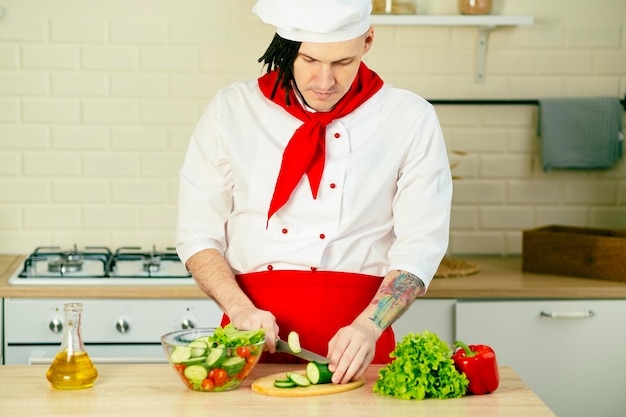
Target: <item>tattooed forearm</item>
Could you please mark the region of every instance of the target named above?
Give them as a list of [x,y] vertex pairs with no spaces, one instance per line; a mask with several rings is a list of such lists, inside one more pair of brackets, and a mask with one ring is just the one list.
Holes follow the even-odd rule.
[[373,314],[370,318],[379,328],[384,329],[390,325],[404,312],[417,296],[425,294],[425,286],[421,279],[410,273],[403,271],[393,271],[385,277],[382,285],[372,303],[377,306]]

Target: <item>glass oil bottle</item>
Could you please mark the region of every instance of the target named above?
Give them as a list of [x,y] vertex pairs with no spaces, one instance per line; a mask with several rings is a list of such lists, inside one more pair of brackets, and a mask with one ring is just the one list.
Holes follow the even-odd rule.
[[81,319],[83,307],[81,303],[68,303],[64,305],[64,311],[65,317],[63,339],[60,349],[47,372],[46,376],[52,387],[61,390],[78,390],[92,387],[98,375],[97,370],[91,360],[85,349],[81,334]]

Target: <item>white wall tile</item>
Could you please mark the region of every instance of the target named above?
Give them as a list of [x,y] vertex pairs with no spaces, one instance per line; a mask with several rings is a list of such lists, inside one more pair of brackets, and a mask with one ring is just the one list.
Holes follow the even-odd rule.
[[48,77],[46,73],[32,72],[25,72],[8,71],[0,73],[0,95],[5,96],[42,96],[47,94],[48,90]]
[[19,118],[20,108],[20,104],[18,99],[4,99],[0,98],[0,122],[17,122]]
[[23,174],[27,176],[50,177],[77,176],[80,175],[80,155],[77,153],[56,152],[46,151],[44,152],[26,152],[23,156]]
[[60,19],[52,19],[50,23],[50,39],[54,42],[85,43],[104,43],[107,38],[107,26],[105,21],[100,19]]
[[77,179],[57,179],[52,182],[52,201],[62,203],[105,203],[110,202],[110,180],[94,180],[79,178]]
[[16,178],[0,178],[0,196],[2,196],[3,204],[24,203],[48,203],[50,199],[50,181],[45,179],[26,179],[18,177]]
[[24,122],[31,123],[78,123],[80,117],[79,104],[78,100],[72,99],[68,99],[52,98],[48,99],[44,98],[38,99],[23,99],[22,106],[22,117]]
[[38,44],[32,45],[28,44],[21,47],[21,64],[23,68],[34,69],[77,69],[79,66],[79,48],[74,45],[66,45]]
[[97,149],[102,150],[107,149],[109,145],[108,135],[108,128],[103,126],[90,126],[78,125],[76,126],[53,126],[51,129],[51,138],[52,148],[66,150],[92,150]]
[[13,205],[11,206],[0,207],[0,230],[16,230],[20,228],[22,222],[21,219],[21,208],[17,206]]
[[7,68],[14,69],[18,67],[19,63],[19,54],[18,47],[14,45],[0,45],[0,68]]
[[85,46],[81,48],[81,64],[84,69],[111,70],[135,70],[138,66],[138,48],[131,46],[127,47],[123,46],[119,47],[115,46]]
[[11,149],[23,151],[34,149],[45,149],[49,148],[49,130],[47,126],[22,124],[21,125],[9,124],[0,125],[0,149]]
[[78,229],[81,225],[81,217],[80,208],[76,206],[26,206],[24,209],[24,227],[30,229],[46,229],[50,230],[65,229]]

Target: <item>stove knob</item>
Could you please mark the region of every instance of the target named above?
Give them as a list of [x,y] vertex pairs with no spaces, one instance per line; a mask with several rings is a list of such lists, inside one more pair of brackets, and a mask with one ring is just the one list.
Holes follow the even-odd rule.
[[119,319],[116,324],[116,328],[118,332],[123,334],[128,332],[130,327],[128,322],[126,320],[122,319]]
[[188,319],[184,319],[181,324],[181,328],[184,329],[191,329],[195,328],[195,324],[190,320]]
[[63,328],[63,323],[57,318],[53,318],[49,324],[49,328],[52,332],[57,334],[62,332]]

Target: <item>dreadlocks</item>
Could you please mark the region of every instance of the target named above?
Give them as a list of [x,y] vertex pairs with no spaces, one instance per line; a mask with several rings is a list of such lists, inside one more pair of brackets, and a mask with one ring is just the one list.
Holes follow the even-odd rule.
[[278,77],[270,98],[273,99],[279,86],[285,89],[286,99],[286,104],[290,105],[289,95],[292,88],[292,81],[294,80],[293,69],[293,64],[297,56],[301,43],[296,41],[288,40],[281,37],[276,33],[274,37],[265,53],[257,60],[267,66],[268,73],[274,70],[278,70]]

